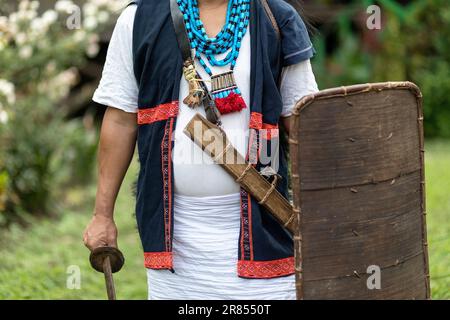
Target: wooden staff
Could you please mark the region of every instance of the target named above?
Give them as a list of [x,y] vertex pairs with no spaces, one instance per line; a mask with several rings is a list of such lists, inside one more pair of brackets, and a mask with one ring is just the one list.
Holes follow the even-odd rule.
[[[275,189],[276,185],[276,179],[271,183],[266,179],[256,170],[252,164],[247,163],[241,154],[235,149],[227,138],[224,131],[210,122],[200,114],[197,113],[186,126],[184,130],[185,134],[195,143],[210,155],[216,163],[223,167],[236,181],[262,205],[289,231],[293,234],[296,229],[296,216],[291,205],[288,200],[284,197]],[[216,150],[218,146],[222,146],[221,150]],[[208,139],[204,138],[206,130]]]
[[107,294],[109,300],[116,300],[116,296],[114,283],[112,274],[119,271],[122,267],[124,263],[124,257],[122,253],[117,249],[113,247],[105,247],[107,246],[94,249],[91,253],[89,259],[92,267],[99,272],[104,273],[106,286]]

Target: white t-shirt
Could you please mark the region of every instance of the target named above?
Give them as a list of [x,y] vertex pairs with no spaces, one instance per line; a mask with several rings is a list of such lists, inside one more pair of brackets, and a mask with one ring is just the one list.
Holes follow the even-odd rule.
[[[191,109],[182,102],[188,91],[188,85],[186,80],[182,77],[179,96],[180,106],[175,132],[175,146],[173,154],[175,193],[187,196],[220,196],[239,192],[240,187],[228,174],[188,138],[183,132],[184,127],[197,112],[204,114],[203,108]],[[132,36],[136,6],[128,6],[121,15],[118,20],[111,39],[101,81],[94,95],[93,100],[98,103],[128,112],[137,112],[138,87],[133,68]],[[295,104],[301,97],[318,91],[317,86],[310,62],[307,60],[298,64],[284,68],[282,73],[281,92],[283,103],[282,116],[289,116]],[[222,116],[223,128],[235,147],[241,154],[245,155],[247,147],[249,118],[250,110],[247,108],[238,113],[227,114]],[[250,99],[250,33],[248,29],[242,41],[241,49],[234,72],[237,84],[247,105]],[[208,80],[209,76],[196,60],[196,67],[203,79]],[[210,67],[214,74],[228,71],[227,67]]]

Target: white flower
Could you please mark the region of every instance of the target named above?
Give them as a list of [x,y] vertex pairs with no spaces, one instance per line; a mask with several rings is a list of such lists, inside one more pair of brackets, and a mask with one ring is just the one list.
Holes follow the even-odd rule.
[[107,22],[109,20],[110,16],[108,12],[106,11],[100,11],[97,16],[99,23],[103,24]]
[[90,43],[87,48],[86,50],[86,54],[91,58],[95,57],[98,53],[100,49],[100,45],[99,47],[98,43]]
[[8,113],[6,111],[2,110],[0,110],[0,124],[6,124],[8,121]]
[[5,97],[8,104],[14,104],[16,99],[15,94],[15,89],[14,84],[6,80],[2,79],[0,79],[0,96],[4,96]]
[[24,15],[24,19],[27,20],[31,21],[33,19],[37,16],[37,11],[31,10],[27,11],[26,11]]
[[95,4],[96,6],[101,7],[99,6],[104,6],[108,4],[109,0],[92,0],[91,2]]
[[16,24],[18,20],[18,14],[15,12],[11,13],[9,16],[9,20],[11,24]]
[[29,45],[22,47],[19,51],[19,57],[23,59],[27,59],[31,57],[33,53],[33,48]]
[[50,25],[57,21],[58,17],[58,13],[54,10],[47,10],[42,16],[43,21],[47,24]]
[[71,13],[75,5],[72,1],[68,0],[60,0],[56,2],[55,6],[55,10],[65,13]]
[[40,5],[39,1],[38,1],[34,0],[36,1],[32,1],[30,5],[30,8],[33,10],[37,10],[40,6]]
[[19,11],[14,14],[16,21],[27,21],[31,20],[37,16],[37,11],[33,10],[19,10]]
[[83,23],[84,27],[88,30],[92,30],[96,28],[98,26],[98,22],[97,21],[94,17],[90,16],[89,16],[85,18]]
[[0,16],[0,30],[6,29],[8,25],[8,18],[5,16]]
[[79,78],[77,68],[70,68],[60,73],[49,81],[45,83],[41,83],[41,92],[48,93],[49,97],[56,101],[68,95],[70,91],[70,88],[76,84]]
[[20,0],[19,7],[19,11],[24,11],[28,9],[30,5],[30,4],[29,0],[22,0],[21,2]]
[[83,7],[83,11],[86,16],[95,16],[97,13],[97,9],[98,9],[96,5],[95,5],[91,2],[87,2]]
[[20,46],[24,44],[27,40],[27,35],[23,32],[21,32],[16,35],[15,40],[17,44],[18,45]]
[[75,85],[78,79],[78,71],[76,68],[72,67],[72,68],[66,70],[61,73],[56,77],[57,81],[64,85],[71,86]]
[[46,32],[47,30],[47,26],[44,22],[42,18],[36,18],[31,21],[30,26],[31,31],[35,34],[42,34]]
[[75,31],[74,36],[73,38],[75,42],[79,43],[84,41],[85,40],[87,35],[85,31],[81,29]]

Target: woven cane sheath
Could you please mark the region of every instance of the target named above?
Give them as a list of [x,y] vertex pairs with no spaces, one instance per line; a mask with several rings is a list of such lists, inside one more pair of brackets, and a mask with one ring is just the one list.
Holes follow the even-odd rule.
[[251,164],[247,163],[241,154],[235,149],[227,138],[224,132],[218,127],[210,122],[200,114],[196,114],[187,125],[184,130],[185,134],[213,158],[214,162],[223,167],[236,181],[262,205],[292,234],[296,228],[296,221],[293,208],[286,198],[285,198],[275,189],[275,185],[266,180]]

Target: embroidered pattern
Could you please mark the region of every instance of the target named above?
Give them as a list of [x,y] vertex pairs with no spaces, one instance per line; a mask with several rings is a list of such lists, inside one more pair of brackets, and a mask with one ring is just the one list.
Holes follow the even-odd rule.
[[172,138],[173,130],[174,118],[172,118],[165,124],[165,130],[163,138],[161,145],[162,169],[163,183],[163,192],[164,214],[165,238],[165,245],[166,251],[171,251],[172,243],[171,239],[172,207],[172,153]]
[[248,150],[246,160],[254,166],[257,164],[259,157],[259,130],[251,129],[250,128],[250,133]]
[[290,275],[295,273],[295,261],[293,256],[288,258],[268,261],[244,261],[242,260],[238,261],[238,276],[246,278],[271,278]]
[[173,262],[172,253],[170,252],[145,252],[144,255],[144,264],[146,268],[155,269],[172,269],[173,267]]
[[138,109],[138,116],[137,120],[139,125],[150,124],[157,121],[166,120],[172,117],[176,117],[179,110],[179,106],[178,101],[174,101],[169,103],[159,105],[155,107],[143,109]]
[[277,138],[279,135],[279,130],[278,125],[273,125],[265,123],[263,123],[261,133],[261,139],[272,140],[270,139]]
[[260,129],[262,128],[263,120],[262,114],[258,112],[252,112],[250,116],[250,120],[249,127],[251,129]]
[[250,196],[245,190],[241,188],[241,237],[240,241],[241,251],[241,260],[252,260],[253,258],[252,242],[251,235],[251,231],[249,227],[251,223],[251,207]]
[[261,131],[261,138],[264,139],[270,139],[278,137],[278,132],[279,132],[277,123],[274,125],[266,123],[263,123],[263,117],[261,113],[257,112],[252,112],[250,118],[249,128],[251,129],[255,129]]

